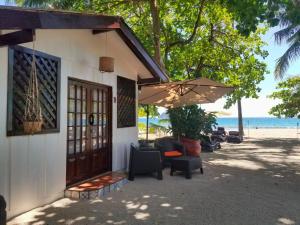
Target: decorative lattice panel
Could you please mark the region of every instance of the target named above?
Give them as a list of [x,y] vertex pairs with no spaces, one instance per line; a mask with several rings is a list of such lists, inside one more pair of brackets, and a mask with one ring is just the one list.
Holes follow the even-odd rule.
[[[9,47],[9,59],[8,66],[9,64],[8,73],[9,78],[8,87],[8,106],[7,135],[19,135],[24,134],[22,122],[24,113],[25,101],[25,95],[29,80],[33,55],[33,50],[19,46]],[[60,58],[37,51],[35,51],[37,71],[38,80],[40,92],[40,100],[43,118],[43,129],[42,133],[57,132],[59,131],[59,127],[60,83]]]
[[133,80],[128,79],[121,77],[118,76],[117,81],[117,105],[118,111],[117,109],[118,128],[125,127],[129,127],[136,126],[136,82]]

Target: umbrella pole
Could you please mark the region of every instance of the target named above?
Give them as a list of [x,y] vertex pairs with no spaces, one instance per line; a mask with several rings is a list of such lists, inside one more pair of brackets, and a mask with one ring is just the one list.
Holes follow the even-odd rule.
[[146,141],[148,142],[149,127],[149,105],[147,105],[146,110]]

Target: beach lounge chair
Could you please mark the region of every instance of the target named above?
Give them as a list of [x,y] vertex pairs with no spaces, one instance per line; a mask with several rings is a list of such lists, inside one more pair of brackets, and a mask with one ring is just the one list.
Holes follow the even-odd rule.
[[225,132],[221,131],[217,130],[218,131],[213,131],[211,136],[211,140],[213,141],[220,142],[225,142],[227,137],[224,133]]
[[216,150],[221,148],[221,146],[220,142],[219,142],[215,140],[210,140],[212,139],[208,136],[204,136],[201,141],[201,145],[202,151],[207,152],[212,152]]
[[230,143],[241,143],[243,140],[243,136],[241,135],[240,134],[238,131],[229,131],[229,135],[227,137],[227,142]]
[[227,135],[227,132],[226,132],[224,127],[218,127],[217,130],[218,132],[225,136]]

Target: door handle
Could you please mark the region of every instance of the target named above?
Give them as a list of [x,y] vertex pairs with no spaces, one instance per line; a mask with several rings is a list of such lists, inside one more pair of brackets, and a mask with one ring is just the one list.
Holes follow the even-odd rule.
[[89,116],[89,125],[93,125],[94,123],[94,116],[95,115],[91,114]]

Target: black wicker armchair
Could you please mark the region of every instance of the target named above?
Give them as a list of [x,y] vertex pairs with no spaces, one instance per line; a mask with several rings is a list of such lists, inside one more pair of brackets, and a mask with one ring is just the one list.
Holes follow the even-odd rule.
[[171,137],[165,137],[157,139],[156,139],[154,143],[155,148],[160,151],[162,160],[162,164],[163,168],[167,166],[170,166],[171,163],[170,163],[173,158],[184,156],[186,155],[186,151],[184,146],[179,142],[173,138]]
[[162,172],[161,159],[160,152],[153,148],[146,147],[140,148],[136,147],[132,143],[130,153],[129,170],[129,174],[128,179],[132,181],[134,180],[136,174],[151,174],[156,173],[157,177],[157,179],[161,180],[163,179]]
[[0,225],[5,225],[6,223],[6,203],[4,198],[1,194],[0,197]]

